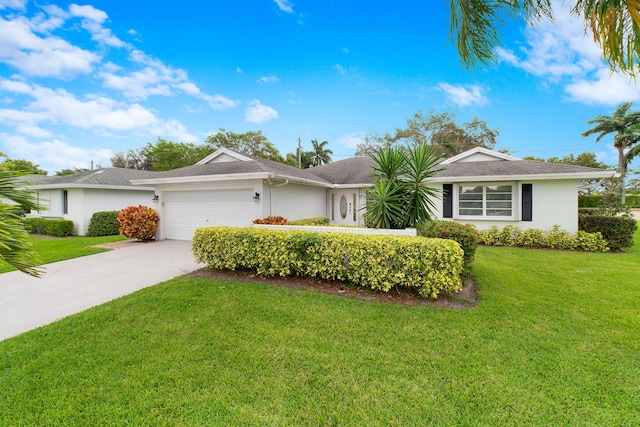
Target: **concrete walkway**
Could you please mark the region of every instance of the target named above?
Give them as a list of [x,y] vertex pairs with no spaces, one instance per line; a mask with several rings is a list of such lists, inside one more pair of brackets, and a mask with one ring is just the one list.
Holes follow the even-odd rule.
[[191,242],[166,240],[146,243],[136,242],[126,245],[120,249],[45,265],[46,271],[42,278],[34,278],[18,271],[0,274],[0,341],[50,323],[67,316],[131,293],[144,288],[202,268],[203,264],[196,264],[191,249]]

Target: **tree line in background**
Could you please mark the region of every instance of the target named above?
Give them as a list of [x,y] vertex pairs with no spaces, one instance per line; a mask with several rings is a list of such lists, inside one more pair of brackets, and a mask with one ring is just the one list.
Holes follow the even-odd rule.
[[116,167],[160,171],[164,171],[192,165],[203,159],[220,148],[225,148],[251,156],[258,157],[303,168],[322,165],[331,162],[332,150],[327,148],[328,141],[318,142],[317,138],[311,140],[312,149],[308,151],[302,151],[298,154],[288,153],[284,157],[275,146],[261,131],[250,131],[243,133],[235,133],[221,128],[217,133],[208,136],[203,144],[199,144],[169,141],[159,137],[155,143],[148,142],[145,146],[138,149],[132,149],[126,152],[117,152],[111,158],[112,166]]

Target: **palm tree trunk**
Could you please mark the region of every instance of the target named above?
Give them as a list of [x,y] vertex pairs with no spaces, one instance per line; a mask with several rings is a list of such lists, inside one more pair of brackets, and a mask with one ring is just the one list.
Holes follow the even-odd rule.
[[624,153],[624,148],[625,148],[624,144],[617,145],[618,153],[618,167],[620,174],[620,199],[622,204],[624,204],[626,200],[625,197],[625,185],[626,165]]

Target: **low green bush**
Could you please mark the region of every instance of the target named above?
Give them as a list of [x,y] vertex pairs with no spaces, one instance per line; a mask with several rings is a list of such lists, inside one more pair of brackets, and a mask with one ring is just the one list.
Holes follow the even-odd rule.
[[298,220],[288,221],[288,225],[303,226],[330,226],[330,219],[327,217],[312,217],[314,218],[309,218]]
[[465,271],[470,273],[472,263],[474,259],[478,243],[478,236],[477,231],[473,225],[456,223],[452,221],[442,221],[434,220],[417,227],[418,235],[429,238],[437,238],[448,239],[456,241],[464,251],[464,259]]
[[95,212],[90,219],[88,230],[86,235],[89,237],[95,237],[104,236],[119,235],[119,230],[120,224],[117,219],[119,211],[103,211],[101,212]]
[[46,220],[46,234],[49,235],[59,237],[64,237],[73,235],[74,224],[73,221],[61,219]]
[[602,196],[598,194],[592,194],[588,195],[579,195],[578,200],[578,208],[595,208],[600,207],[603,203]]
[[493,225],[489,230],[478,231],[478,243],[491,246],[503,246],[533,248],[542,248],[585,251],[590,252],[607,252],[609,248],[607,240],[599,233],[590,233],[580,229],[574,236],[554,225],[551,231],[545,231],[534,228],[523,230],[515,226],[508,225],[502,228]]
[[449,240],[401,236],[366,235],[287,230],[275,230],[248,228],[213,227],[197,229],[193,238],[192,248],[197,261],[205,263],[210,269],[252,270],[259,274],[270,276],[303,276],[331,280],[345,281],[355,285],[386,292],[395,287],[415,288],[424,297],[435,298],[443,292],[455,292],[462,288],[463,252],[459,245]]
[[633,236],[637,226],[636,222],[633,218],[626,216],[607,216],[581,215],[579,218],[579,229],[591,233],[600,233],[608,243],[611,250],[621,250],[633,246]]
[[627,195],[625,198],[626,205],[631,208],[640,208],[640,195],[635,194],[633,195]]
[[24,223],[26,231],[33,234],[46,234],[46,219],[37,217],[30,218],[25,218]]
[[74,226],[73,221],[61,219],[50,219],[35,217],[31,218],[25,218],[24,221],[25,228],[29,233],[36,234],[50,235],[60,237],[70,236],[73,234]]

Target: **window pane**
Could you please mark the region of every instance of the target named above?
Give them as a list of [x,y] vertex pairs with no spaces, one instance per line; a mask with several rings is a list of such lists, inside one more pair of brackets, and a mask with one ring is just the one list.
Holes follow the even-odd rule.
[[487,194],[492,193],[507,193],[511,194],[512,192],[512,186],[502,185],[500,186],[487,186],[486,189]]
[[487,209],[487,216],[496,216],[507,217],[511,216],[511,211],[510,209],[506,210],[496,209]]
[[463,216],[482,216],[483,214],[482,209],[466,209],[460,208],[459,210],[459,214]]

